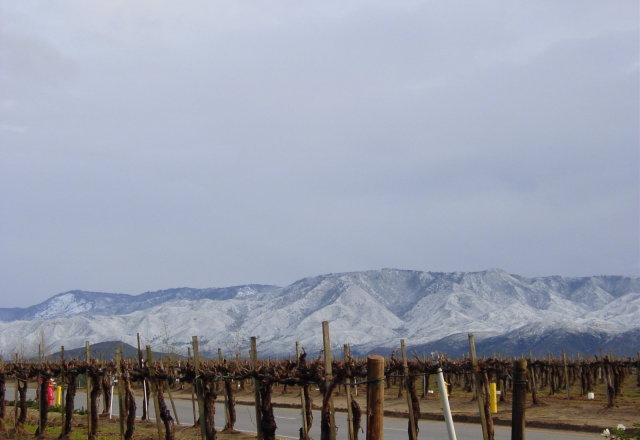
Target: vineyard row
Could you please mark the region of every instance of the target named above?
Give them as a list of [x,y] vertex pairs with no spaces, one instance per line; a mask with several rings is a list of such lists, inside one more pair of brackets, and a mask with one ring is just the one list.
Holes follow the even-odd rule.
[[[113,383],[117,383],[120,408],[121,435],[124,440],[131,440],[135,429],[136,402],[133,390],[135,386],[145,390],[145,401],[152,395],[158,420],[158,433],[167,440],[173,440],[174,419],[165,399],[167,394],[173,404],[171,389],[182,384],[193,384],[199,407],[199,419],[203,440],[215,440],[216,432],[214,424],[215,402],[221,395],[225,402],[225,431],[233,431],[235,422],[235,390],[254,388],[259,437],[265,440],[274,440],[277,428],[271,402],[272,387],[277,384],[300,387],[303,422],[300,440],[309,440],[308,433],[312,423],[310,387],[319,387],[322,397],[321,426],[322,440],[333,440],[335,436],[332,399],[334,392],[342,388],[348,393],[356,385],[373,386],[367,360],[352,358],[346,346],[344,360],[318,359],[308,360],[304,350],[300,350],[295,360],[258,360],[254,344],[250,360],[201,360],[198,356],[197,341],[194,337],[194,357],[187,360],[153,361],[149,346],[145,361],[140,351],[138,359],[123,359],[119,352],[115,361],[101,361],[89,358],[40,362],[14,361],[0,363],[0,423],[4,429],[6,417],[5,391],[7,382],[15,381],[16,389],[15,408],[15,425],[17,430],[25,423],[27,412],[26,390],[29,382],[37,381],[40,396],[46,396],[49,379],[55,379],[64,387],[66,394],[63,404],[63,424],[59,440],[68,440],[73,426],[75,397],[79,378],[86,377],[88,386],[88,439],[95,440],[99,425],[98,402],[101,394],[110,397]],[[568,392],[570,386],[578,386],[582,395],[586,395],[598,384],[606,384],[608,406],[614,406],[616,397],[621,393],[624,379],[635,372],[640,386],[640,360],[607,358],[575,361],[563,359],[525,359],[525,380],[515,380],[517,361],[491,358],[453,360],[442,357],[435,359],[408,359],[403,345],[402,356],[393,355],[385,360],[382,380],[388,385],[399,384],[399,394],[406,393],[410,419],[408,432],[411,440],[417,440],[417,422],[420,417],[420,400],[417,383],[421,382],[423,397],[429,387],[429,382],[441,368],[451,390],[476,391],[481,405],[485,407],[483,425],[487,439],[494,437],[487,396],[490,384],[495,382],[501,391],[500,399],[504,400],[519,385],[523,385],[535,405],[540,403],[540,394],[545,389],[550,394]],[[357,440],[362,412],[354,398],[349,405],[349,433]],[[47,426],[48,406],[46,398],[41,398],[39,406],[39,433]],[[149,416],[143,403],[143,419]]]

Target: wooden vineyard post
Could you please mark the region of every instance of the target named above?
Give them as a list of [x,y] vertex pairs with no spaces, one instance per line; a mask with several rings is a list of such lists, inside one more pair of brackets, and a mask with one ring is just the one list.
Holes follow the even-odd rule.
[[198,404],[198,412],[201,434],[201,439],[204,440],[207,438],[206,431],[205,410],[205,406],[200,383],[201,381],[199,374],[199,368],[200,364],[199,357],[198,336],[192,336],[193,355],[195,375],[194,382],[193,386],[194,386]]
[[[142,420],[146,420],[149,419],[148,410],[148,401],[147,382],[145,378],[142,379],[143,391],[143,409]],[[137,343],[138,357],[139,367],[142,369],[144,366],[143,356],[141,348],[140,338],[140,334],[137,332]]]
[[603,367],[604,371],[603,371],[605,378],[606,382],[607,400],[607,408],[611,408],[614,406],[615,398],[615,390],[612,379],[611,374],[612,366],[611,368],[610,357],[605,356],[603,362]]
[[[191,386],[191,400],[192,404],[193,422],[193,426],[195,427],[197,423],[196,411],[195,394],[195,379]],[[192,360],[191,351],[191,347],[188,347],[188,360]]]
[[563,351],[562,356],[563,354],[563,362],[564,372],[565,386],[567,398],[567,400],[570,400],[570,391],[569,378],[567,360],[566,356],[566,352]]
[[[173,414],[175,418],[175,424],[180,425],[179,415],[178,414],[171,391],[171,387],[172,383],[170,378],[167,382],[167,389],[166,387],[167,392],[173,412]],[[162,366],[162,362],[161,360],[161,364]]]
[[[91,439],[92,425],[91,421],[92,417],[90,391],[92,387],[91,384],[91,378],[87,369],[86,378],[86,389],[87,411],[87,428],[88,438]],[[90,360],[90,342],[86,340],[85,345],[85,356],[88,369],[89,368]]]
[[[0,404],[1,405],[0,418],[0,432],[5,432],[5,421],[6,413],[5,415],[6,408],[5,403],[5,377],[3,377],[2,383],[0,386],[1,388],[0,397],[2,400]],[[5,372],[3,357],[0,354],[0,372]]]
[[[422,393],[421,397],[422,399],[426,399],[428,394],[428,373],[423,373],[422,376]],[[423,355],[422,360],[424,362],[426,362],[426,356]]]
[[162,424],[160,416],[160,412],[158,398],[157,380],[152,376],[155,376],[155,368],[153,365],[153,360],[151,348],[148,344],[146,348],[147,361],[150,378],[149,380],[149,384],[151,388],[154,404],[154,410],[158,434],[158,440],[162,440]]
[[123,440],[124,440],[125,426],[125,421],[127,417],[127,408],[125,407],[124,390],[124,385],[122,365],[122,351],[120,347],[117,347],[115,351],[115,358],[117,374],[118,392],[119,417],[120,437]]
[[384,357],[377,355],[368,355],[367,360],[367,423],[366,440],[383,440],[384,412]]
[[526,389],[527,383],[526,378],[527,364],[526,360],[516,360],[513,364],[514,376],[513,387],[512,410],[512,429],[511,440],[525,440],[525,416],[526,394]]
[[[346,397],[347,413],[348,435],[348,440],[354,440],[355,436],[353,424],[352,400],[351,391],[351,378],[347,377],[345,380],[346,384]],[[350,361],[350,350],[348,344],[343,344],[343,352],[345,364]]]
[[[224,397],[225,419],[225,426],[230,426],[230,421],[231,417],[230,412],[230,407],[229,396],[227,395],[225,385],[226,379],[222,379],[222,387],[224,391]],[[217,351],[218,357],[218,362],[223,365],[224,359],[220,347]]]
[[401,346],[401,350],[403,361],[403,370],[404,380],[402,384],[406,387],[406,398],[408,406],[409,424],[409,440],[417,440],[417,425],[414,414],[410,388],[409,373],[408,360],[406,350],[405,339],[400,339]]
[[483,435],[483,440],[490,440],[488,431],[487,416],[485,410],[485,398],[483,390],[482,379],[477,360],[474,335],[469,332],[468,337],[471,355],[472,367],[472,376],[476,399],[478,403]]
[[[18,424],[18,420],[19,414],[18,416],[19,407],[18,409],[19,391],[19,380],[16,374],[15,378],[15,382],[16,382],[15,386],[14,395],[14,424],[17,428]],[[16,352],[15,357],[15,362],[17,365],[18,361],[18,355]]]
[[[61,384],[60,393],[60,397],[61,417],[62,423],[61,423],[64,427],[64,419],[66,411],[65,410],[65,384],[64,379],[62,376],[60,379],[60,386]],[[60,359],[62,364],[64,363],[65,357],[65,350],[64,346],[61,346],[60,355]]]
[[[222,364],[222,360],[223,358],[221,348],[217,348],[217,355],[218,363]],[[218,378],[215,382],[215,387],[216,393],[220,393],[220,381]],[[226,417],[225,421],[228,422],[228,420]],[[225,405],[225,412],[226,410],[226,403]],[[226,396],[225,398],[225,403],[226,401]]]
[[[260,391],[259,389],[260,383],[258,379],[254,377],[253,381],[254,393],[255,404],[256,418],[256,424],[257,440],[263,440],[262,421],[261,404]],[[256,337],[250,337],[250,350],[251,366],[253,370],[257,369],[258,358],[257,353],[257,342]]]
[[[0,402],[0,432],[5,432],[5,423],[6,413],[5,415],[6,407],[6,400],[5,395],[6,391],[5,386],[5,382],[6,376],[3,376],[2,381],[0,385],[1,390],[0,391],[0,398],[2,399]],[[5,373],[5,368],[4,363],[2,355],[0,355],[0,372]]]
[[530,363],[527,367],[528,369],[529,383],[531,392],[532,402],[533,405],[539,405],[538,394],[538,390],[537,375],[535,369],[535,357],[530,355]]
[[[36,386],[37,392],[36,396],[36,400],[38,404],[38,427],[37,432],[40,438],[44,436],[44,426],[42,414],[46,411],[46,407],[42,407],[48,403],[46,394],[43,396],[42,390],[46,388],[42,384],[43,379],[40,373],[37,374]],[[38,361],[41,365],[42,361],[42,349],[41,344],[38,344]]]
[[[332,360],[330,344],[330,340],[329,325],[328,321],[322,321],[323,338],[325,373],[325,393],[329,392],[330,385],[333,378],[332,365]],[[329,406],[329,414],[330,440],[336,440],[336,428],[333,398],[329,396],[328,408]]]
[[[302,436],[301,436],[303,440],[308,440],[308,433],[309,427],[307,417],[306,406],[306,402],[304,392],[304,385],[302,385],[298,388],[300,388],[301,413],[302,417]],[[295,345],[297,363],[298,369],[300,366],[300,346],[298,341]]]

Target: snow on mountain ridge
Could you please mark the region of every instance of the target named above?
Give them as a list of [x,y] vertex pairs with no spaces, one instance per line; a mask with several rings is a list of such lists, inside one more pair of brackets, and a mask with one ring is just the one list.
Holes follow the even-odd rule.
[[640,279],[617,277],[564,278],[560,277],[527,278],[497,270],[451,273],[382,269],[383,270],[324,275],[302,279],[284,288],[256,285],[209,289],[178,288],[138,295],[108,294],[74,291],[58,295],[36,306],[20,310],[27,320],[0,323],[0,350],[11,351],[21,342],[32,346],[43,329],[51,346],[81,344],[86,340],[94,342],[122,339],[131,344],[137,331],[147,338],[147,342],[160,348],[169,341],[179,349],[185,349],[193,334],[200,336],[203,350],[228,349],[245,346],[249,336],[258,335],[262,352],[287,353],[297,340],[310,350],[321,345],[320,323],[324,320],[331,321],[333,341],[348,342],[362,350],[396,345],[399,338],[406,338],[415,343],[427,343],[461,332],[472,332],[492,336],[523,328],[527,331],[595,331],[614,334],[639,328],[640,294]]
[[39,319],[46,319],[72,316],[78,314],[93,315],[120,315],[129,313],[133,311],[146,309],[167,302],[182,299],[194,300],[203,299],[221,300],[234,298],[238,296],[250,297],[274,290],[277,286],[251,284],[231,287],[198,289],[184,287],[143,293],[138,295],[134,295],[84,291],[76,290],[60,293],[39,304],[25,308],[0,309],[0,315],[4,321]]
[[92,304],[89,303],[83,300],[78,300],[73,293],[66,293],[62,295],[54,297],[46,309],[35,313],[35,318],[52,318],[58,316],[71,315],[86,312],[92,309]]

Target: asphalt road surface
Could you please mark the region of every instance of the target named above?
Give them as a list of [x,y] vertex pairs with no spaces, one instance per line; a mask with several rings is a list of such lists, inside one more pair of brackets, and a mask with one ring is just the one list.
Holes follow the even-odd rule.
[[[301,414],[299,409],[274,408],[274,414],[278,428],[276,432],[277,437],[297,440],[299,436],[299,429],[301,425]],[[525,431],[527,440],[591,440],[602,437],[598,434],[583,433],[529,428]],[[445,423],[440,421],[428,421],[420,420],[419,425],[419,438],[431,440],[448,440]],[[386,417],[384,421],[384,436],[386,440],[407,440],[407,419]],[[236,405],[237,418],[235,429],[252,434],[256,431],[254,406]],[[480,425],[464,423],[455,423],[457,440],[477,440],[482,438],[482,431]],[[193,408],[190,400],[174,400],[180,424],[193,425]],[[346,419],[346,413],[336,412],[337,440],[347,440]],[[495,426],[495,440],[511,440],[511,427]],[[313,424],[310,434],[313,439],[320,439],[320,431],[319,427],[320,415],[319,411],[313,411]],[[216,405],[216,425],[219,430],[224,426],[224,406],[221,399],[220,403]],[[75,409],[86,408],[86,393],[77,393],[75,401]],[[6,395],[6,400],[13,400],[14,391],[12,387],[7,386]],[[116,394],[113,400],[113,413],[116,417],[118,413],[118,399]],[[137,417],[142,415],[142,400],[140,396],[137,400]],[[153,402],[149,403],[150,418],[154,417]],[[32,389],[28,389],[28,398],[34,398],[36,392]],[[166,404],[171,411],[170,401],[165,394]],[[364,439],[365,435],[361,433],[358,437]],[[365,416],[361,422],[366,426]],[[7,411],[11,414],[12,408]]]

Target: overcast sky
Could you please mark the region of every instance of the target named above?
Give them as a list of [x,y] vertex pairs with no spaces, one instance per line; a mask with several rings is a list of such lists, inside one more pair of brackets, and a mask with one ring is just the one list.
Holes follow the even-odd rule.
[[0,307],[32,305],[62,291],[74,289],[131,293],[181,286],[206,287],[252,283],[287,284],[305,276],[386,267],[438,271],[469,271],[497,268],[526,276],[619,274],[639,276],[639,14],[637,1],[340,1],[0,0]]

